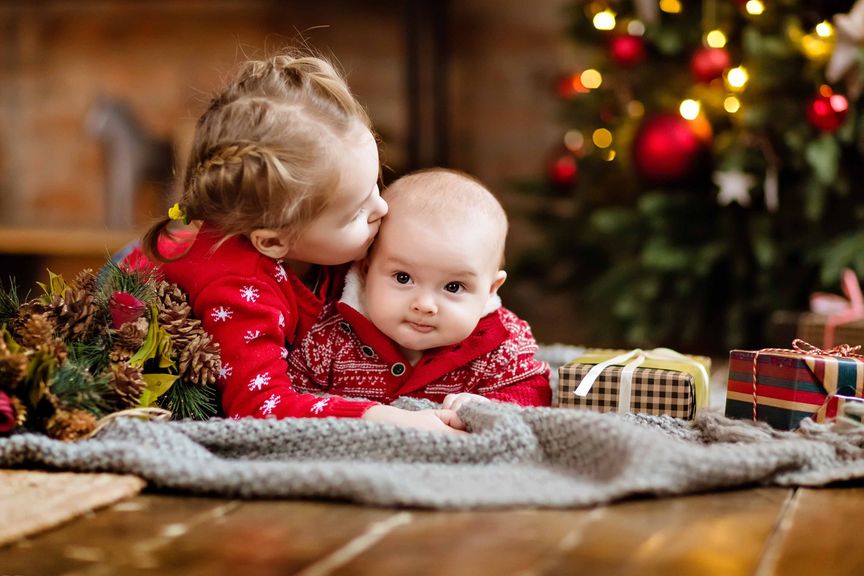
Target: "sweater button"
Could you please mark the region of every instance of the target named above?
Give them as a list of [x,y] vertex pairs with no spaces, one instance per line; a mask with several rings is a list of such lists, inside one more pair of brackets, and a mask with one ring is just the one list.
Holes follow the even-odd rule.
[[349,323],[345,321],[341,321],[340,326],[344,332],[351,334],[352,329]]
[[404,373],[406,369],[404,364],[400,362],[401,363],[395,363],[391,368],[391,373],[395,376],[400,376]]
[[365,345],[361,347],[361,351],[365,356],[370,357],[370,358],[374,356],[374,351],[370,346],[366,345]]

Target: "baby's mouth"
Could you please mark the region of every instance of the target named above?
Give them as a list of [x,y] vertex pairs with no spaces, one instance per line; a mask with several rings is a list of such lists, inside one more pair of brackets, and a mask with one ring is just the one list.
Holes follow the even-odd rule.
[[426,333],[430,332],[434,330],[434,326],[429,325],[410,321],[405,322],[414,330],[422,333]]

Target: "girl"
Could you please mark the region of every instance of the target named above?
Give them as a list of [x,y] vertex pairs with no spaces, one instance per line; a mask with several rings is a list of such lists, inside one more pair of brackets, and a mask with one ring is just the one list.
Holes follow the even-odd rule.
[[[247,62],[234,82],[214,98],[198,122],[184,177],[182,199],[169,210],[169,217],[155,224],[142,239],[143,254],[135,252],[126,262],[133,267],[158,264],[165,278],[186,290],[195,315],[221,347],[222,365],[218,382],[223,412],[230,417],[354,417],[424,429],[453,432],[464,427],[452,410],[407,411],[370,402],[301,394],[294,390],[286,373],[288,348],[309,329],[326,301],[335,298],[341,287],[345,263],[362,258],[373,241],[387,208],[378,190],[379,163],[377,146],[367,115],[333,65],[321,58],[308,55],[280,55],[264,61]],[[180,244],[168,227],[172,220],[197,223],[198,229],[191,243]]]

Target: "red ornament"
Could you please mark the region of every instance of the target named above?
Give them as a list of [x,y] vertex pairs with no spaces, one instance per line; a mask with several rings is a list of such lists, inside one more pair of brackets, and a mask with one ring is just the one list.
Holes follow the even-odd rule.
[[626,68],[633,67],[644,59],[645,55],[645,47],[643,39],[639,36],[625,35],[617,35],[612,38],[610,42],[610,53],[612,58],[621,66]]
[[576,158],[571,154],[565,154],[556,158],[550,163],[549,172],[549,179],[553,185],[561,187],[569,187],[575,184],[578,178],[578,164]]
[[16,415],[9,396],[4,392],[0,390],[0,434],[8,432],[14,429],[17,425]]
[[695,52],[692,57],[690,63],[691,72],[697,81],[703,83],[708,83],[715,79],[722,77],[723,73],[731,65],[731,59],[727,50],[723,48],[702,47]]
[[842,125],[846,117],[848,110],[848,102],[845,96],[833,93],[829,90],[823,87],[819,94],[808,103],[806,111],[809,122],[818,129],[827,132],[834,132]]
[[638,130],[633,142],[633,160],[635,168],[640,177],[649,182],[656,184],[672,184],[679,183],[694,175],[699,169],[706,155],[708,139],[701,138],[689,121],[675,113],[663,113],[646,119]]
[[110,297],[109,309],[112,319],[111,327],[114,329],[119,329],[128,322],[135,322],[143,315],[146,309],[146,304],[127,292],[116,292]]

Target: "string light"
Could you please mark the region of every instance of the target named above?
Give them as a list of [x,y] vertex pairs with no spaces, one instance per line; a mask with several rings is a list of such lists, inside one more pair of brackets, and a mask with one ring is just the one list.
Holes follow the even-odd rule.
[[645,111],[644,105],[640,101],[636,100],[631,100],[633,101],[628,102],[626,107],[628,113],[631,118],[639,118],[643,116]]
[[634,36],[640,36],[644,35],[645,31],[645,26],[641,21],[637,20],[631,20],[627,25],[627,31],[629,35]]
[[663,12],[676,14],[681,12],[682,7],[679,0],[660,0],[659,7]]
[[607,148],[611,145],[612,141],[612,133],[608,129],[600,128],[595,130],[592,136],[592,140],[597,148]]
[[691,120],[695,120],[699,115],[701,111],[701,104],[699,101],[691,99],[684,99],[679,106],[679,112],[684,119]]
[[834,28],[830,22],[826,21],[823,21],[815,26],[815,31],[818,36],[822,38],[831,38],[834,34]]
[[760,15],[764,12],[765,8],[764,3],[760,0],[750,0],[745,4],[745,9],[749,15]]
[[606,9],[596,14],[593,18],[593,24],[596,29],[606,31],[613,30],[616,25],[616,14],[612,10]]
[[605,153],[601,156],[603,160],[608,161],[606,162],[611,161],[615,159],[616,155],[615,149],[614,151],[610,149],[605,151]]
[[602,83],[602,75],[597,70],[593,69],[587,69],[581,73],[580,78],[582,85],[589,89],[595,89],[599,87]]
[[565,133],[564,140],[566,148],[575,154],[582,154],[584,147],[584,136],[580,130],[572,129]]
[[679,106],[679,111],[682,117],[688,120],[694,120],[700,115],[701,105],[698,101],[691,99],[684,99]]
[[726,84],[729,89],[735,92],[742,92],[749,80],[749,75],[743,66],[739,66],[729,70],[726,75]]
[[722,31],[718,30],[711,30],[706,36],[706,43],[709,47],[714,48],[721,48],[726,45],[727,39],[725,35]]
[[735,114],[739,111],[741,107],[741,103],[739,99],[734,95],[730,95],[725,98],[723,105],[725,111],[731,114]]

